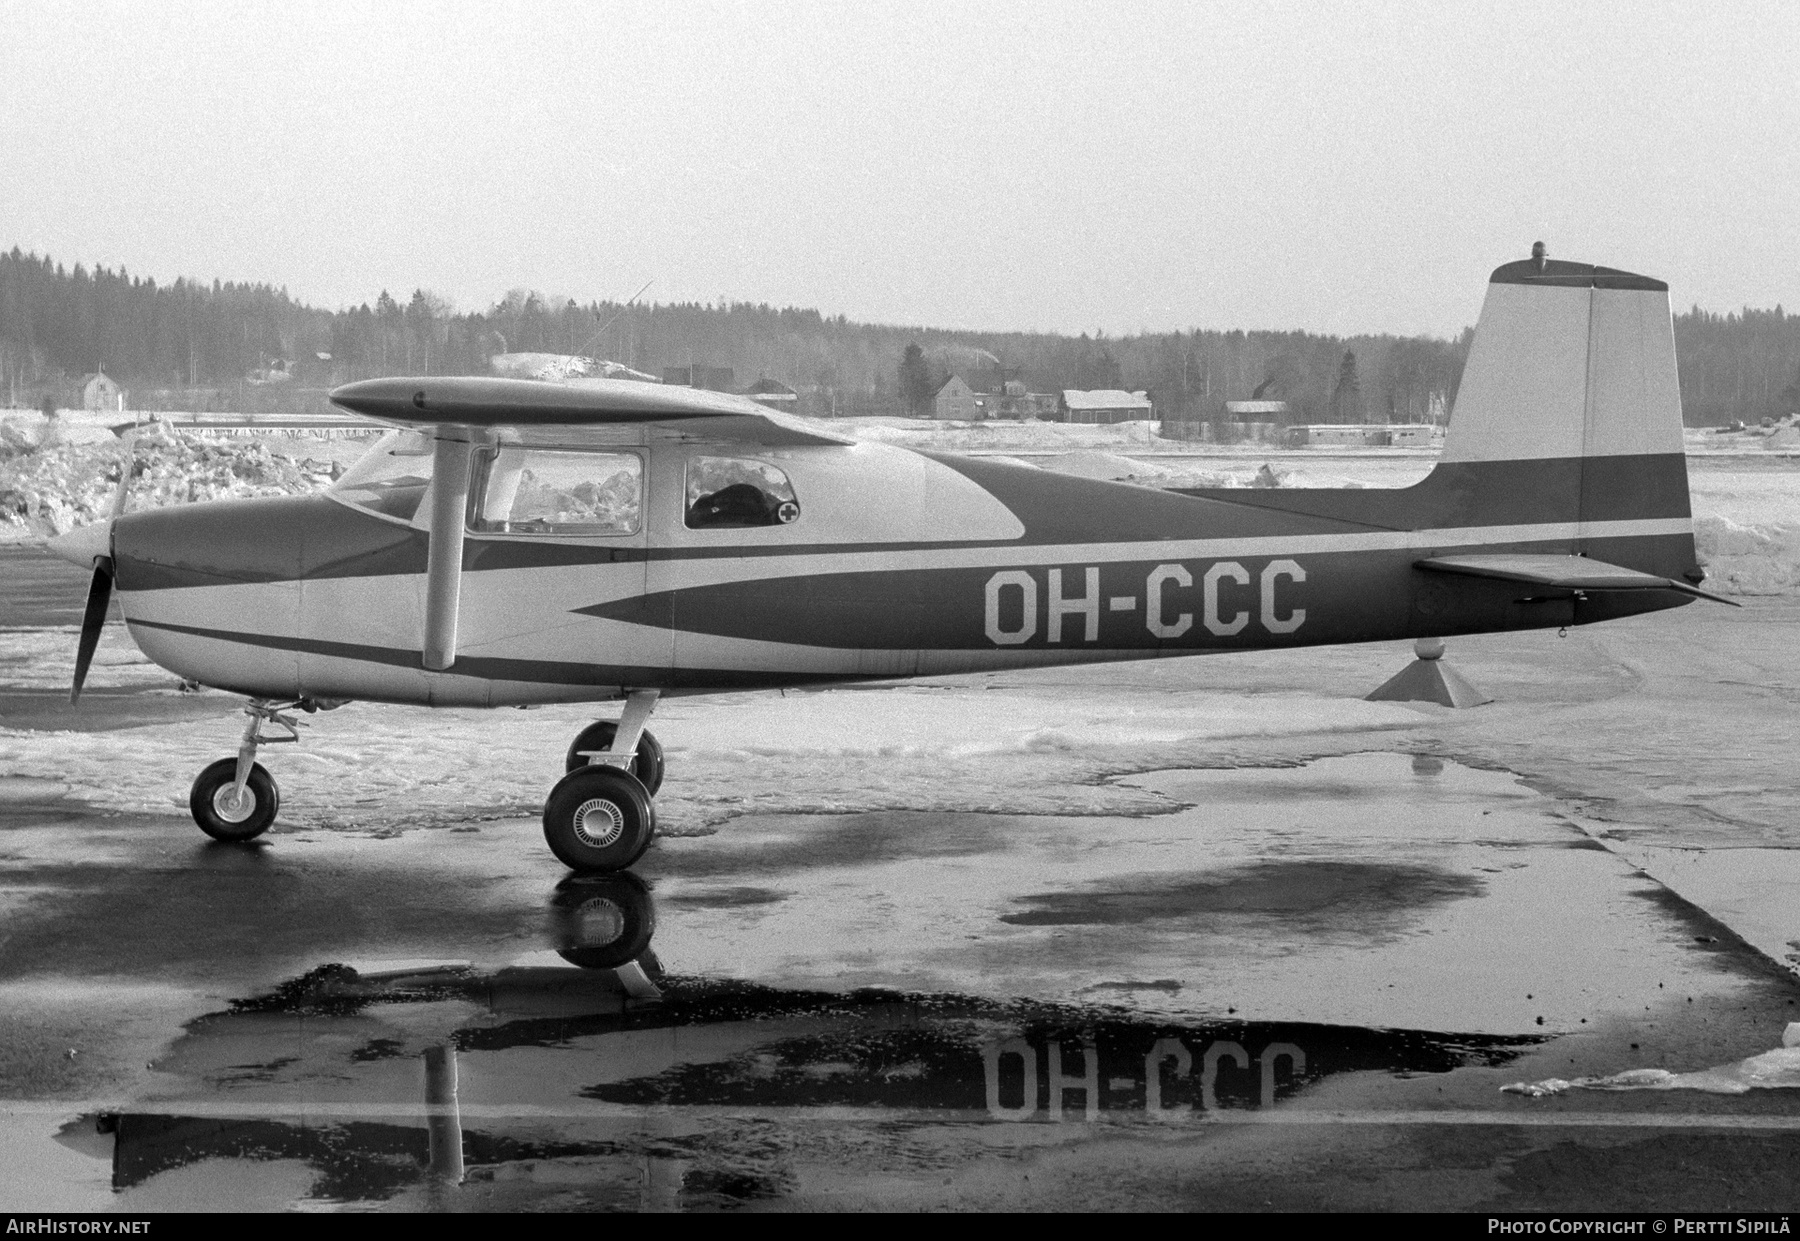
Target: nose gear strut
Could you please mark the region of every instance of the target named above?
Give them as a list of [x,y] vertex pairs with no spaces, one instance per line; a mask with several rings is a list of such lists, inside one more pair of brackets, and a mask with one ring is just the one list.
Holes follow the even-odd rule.
[[[299,729],[306,725],[292,714],[296,711],[313,712],[343,705],[344,700],[304,698],[291,700],[251,699],[245,710],[248,720],[235,758],[222,759],[207,766],[197,777],[190,792],[190,809],[200,829],[217,840],[246,841],[264,833],[275,820],[279,806],[279,789],[267,771],[254,760],[258,749],[263,745],[299,742]],[[285,730],[286,735],[270,735],[270,725]]]
[[[277,704],[269,700],[252,699],[245,709],[249,721],[245,728],[236,759],[233,794],[234,800],[241,798],[252,769],[257,749],[262,745],[300,742],[299,729],[306,723],[296,719],[289,713],[296,709],[307,709],[310,699]],[[266,723],[278,725],[287,731],[287,736],[265,736],[261,730]]]

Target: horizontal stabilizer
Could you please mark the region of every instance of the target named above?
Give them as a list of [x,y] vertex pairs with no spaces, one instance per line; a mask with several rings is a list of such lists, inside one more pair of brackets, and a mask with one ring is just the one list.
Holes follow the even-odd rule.
[[1417,561],[1414,567],[1428,571],[1518,582],[1553,588],[1595,592],[1649,590],[1670,590],[1735,606],[1736,602],[1699,589],[1686,582],[1629,569],[1585,557],[1568,555],[1506,554],[1502,553],[1438,557]]
[[766,408],[745,397],[699,389],[625,380],[577,379],[560,382],[490,377],[377,378],[344,385],[332,391],[329,399],[341,408],[390,425],[420,428],[448,425],[480,427],[589,426],[612,424],[652,424],[675,426],[702,436],[772,445],[839,445],[855,442],[808,420]]

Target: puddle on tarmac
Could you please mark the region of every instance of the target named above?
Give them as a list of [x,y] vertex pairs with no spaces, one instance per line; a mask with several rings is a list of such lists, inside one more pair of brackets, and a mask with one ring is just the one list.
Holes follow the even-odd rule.
[[[810,1158],[807,1125],[855,1128],[863,1156],[913,1172],[950,1170],[1036,1143],[1035,1127],[1100,1122],[1190,1124],[1291,1103],[1333,1076],[1357,1072],[1409,1076],[1506,1065],[1541,1039],[1247,1021],[1184,1023],[1151,1020],[1114,1009],[882,991],[826,993],[667,975],[647,948],[619,969],[551,964],[371,977],[332,965],[192,1021],[154,1067],[166,1087],[136,1106],[67,1123],[58,1140],[109,1162],[116,1205],[129,1210],[184,1201],[207,1178],[236,1206],[373,1203],[402,1207],[463,1204],[715,1208],[789,1196]],[[654,922],[641,884],[588,884],[563,907],[607,901],[621,908],[620,928]],[[609,955],[593,920],[560,922],[565,952],[594,961]],[[995,1125],[1013,1136],[994,1147]]]

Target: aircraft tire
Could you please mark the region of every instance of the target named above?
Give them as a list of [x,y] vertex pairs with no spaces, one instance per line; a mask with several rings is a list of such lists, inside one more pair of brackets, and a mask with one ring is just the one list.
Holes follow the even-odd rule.
[[557,953],[570,963],[586,969],[616,969],[638,958],[648,947],[655,930],[654,908],[647,885],[630,871],[611,875],[570,877],[559,884],[552,902],[554,913],[553,932]]
[[279,791],[272,777],[260,764],[253,764],[244,791],[250,802],[249,807],[232,807],[229,796],[236,777],[236,758],[225,758],[208,765],[197,777],[190,791],[190,811],[199,828],[213,839],[231,842],[247,841],[264,833],[275,821],[279,808]]
[[[665,772],[663,750],[653,733],[645,728],[636,749],[636,758],[630,769],[652,797],[660,789]],[[583,756],[582,751],[610,750],[616,733],[616,722],[602,720],[589,725],[580,732],[569,747],[565,761],[565,773],[570,773],[589,765],[589,760]]]
[[655,804],[641,782],[628,772],[612,766],[586,765],[562,778],[547,797],[543,814],[545,837],[552,852],[567,866],[582,874],[604,874],[620,871],[633,864],[647,848],[655,830]]

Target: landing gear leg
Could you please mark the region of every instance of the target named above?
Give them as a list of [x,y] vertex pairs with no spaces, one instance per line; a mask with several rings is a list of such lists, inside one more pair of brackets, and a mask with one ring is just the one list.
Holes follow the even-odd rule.
[[663,772],[662,750],[645,726],[659,696],[657,690],[630,692],[619,722],[601,721],[582,731],[572,746],[567,761],[567,773],[547,797],[543,818],[546,841],[554,854],[573,870],[584,873],[610,873],[631,866],[647,848],[655,829],[654,791],[660,786]]
[[652,795],[659,790],[664,774],[663,752],[653,733],[644,727],[659,696],[656,691],[636,691],[628,696],[624,711],[618,721],[602,720],[589,725],[571,743],[565,762],[565,774],[596,763],[620,766],[632,772]]
[[[297,702],[278,703],[254,698],[244,711],[249,718],[236,758],[222,759],[204,768],[190,791],[190,811],[201,830],[216,840],[247,841],[263,833],[274,822],[279,808],[279,790],[269,773],[254,759],[259,745],[298,742],[301,723],[288,712],[304,704]],[[286,730],[287,736],[264,736],[263,725],[272,723]]]

